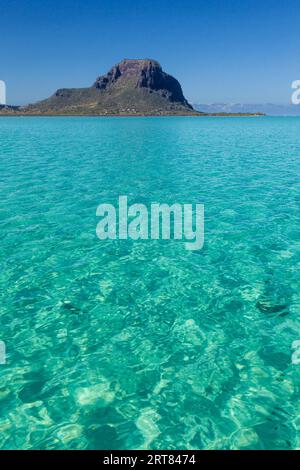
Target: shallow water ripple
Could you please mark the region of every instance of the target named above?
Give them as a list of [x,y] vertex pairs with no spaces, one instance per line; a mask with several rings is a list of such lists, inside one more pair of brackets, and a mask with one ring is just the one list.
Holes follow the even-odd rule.
[[[1,233],[0,308],[0,339],[7,343],[7,365],[0,365],[0,448],[5,449],[177,449],[287,449],[300,447],[300,365],[291,364],[292,342],[300,339],[300,237],[299,233],[300,185],[300,118],[0,118],[0,229]],[[180,241],[135,241],[100,242],[96,237],[96,207],[103,202],[116,203],[119,195],[128,195],[130,202],[205,203],[206,239],[203,251],[189,253]]]

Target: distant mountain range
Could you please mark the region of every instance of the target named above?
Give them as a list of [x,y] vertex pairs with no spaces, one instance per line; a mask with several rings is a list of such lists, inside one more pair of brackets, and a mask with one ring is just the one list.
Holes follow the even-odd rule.
[[251,114],[260,113],[265,114],[271,116],[295,116],[300,115],[300,105],[287,104],[285,105],[266,103],[268,104],[242,104],[238,103],[234,104],[216,103],[211,104],[194,104],[194,109],[203,112],[207,114],[216,113],[246,114],[251,113]]
[[83,88],[66,88],[58,89],[53,95],[46,99],[26,106],[0,106],[0,115],[66,115],[113,116],[150,116],[191,115],[202,116],[207,114],[226,115],[259,115],[257,107],[253,107],[254,112],[243,109],[233,110],[224,105],[196,105],[198,109],[194,109],[184,96],[180,83],[173,77],[165,72],[156,60],[148,59],[125,59],[110,69],[108,73],[97,78],[95,82],[89,87]]
[[53,95],[46,99],[26,106],[0,106],[0,115],[106,115],[110,116],[135,115],[155,116],[166,115],[217,115],[221,116],[232,115],[248,115],[293,116],[300,115],[300,106],[289,104],[285,105],[271,104],[228,104],[224,103],[198,104],[191,105],[184,96],[180,83],[173,77],[165,72],[156,60],[148,59],[125,59],[112,67],[107,74],[98,77],[90,87],[82,88],[63,88],[56,91]]

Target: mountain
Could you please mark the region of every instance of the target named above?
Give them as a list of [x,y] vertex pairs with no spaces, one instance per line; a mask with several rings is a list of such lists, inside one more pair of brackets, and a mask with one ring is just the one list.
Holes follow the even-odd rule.
[[185,115],[198,114],[184,97],[181,86],[175,78],[163,71],[160,65],[157,61],[149,59],[125,59],[116,65],[106,74],[97,78],[91,87],[85,88],[59,89],[49,98],[31,105],[19,109],[22,114],[64,115]]
[[213,113],[230,113],[237,114],[258,113],[265,114],[271,116],[295,116],[300,115],[300,105],[297,106],[292,104],[283,105],[267,103],[268,104],[239,104],[241,103],[234,104],[216,103],[211,104],[194,104],[194,108],[199,111],[210,114]]

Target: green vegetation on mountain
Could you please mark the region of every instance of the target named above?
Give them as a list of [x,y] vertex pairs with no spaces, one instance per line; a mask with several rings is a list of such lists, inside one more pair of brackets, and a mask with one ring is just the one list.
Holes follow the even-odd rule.
[[97,78],[92,86],[84,88],[59,89],[49,98],[27,106],[0,106],[0,115],[67,115],[114,116],[166,116],[170,115],[225,116],[231,115],[242,116],[251,116],[251,113],[205,113],[195,110],[184,97],[180,83],[173,77],[162,70],[161,66],[157,61],[149,59],[125,59],[116,65],[106,74]]
[[54,95],[47,99],[19,109],[16,113],[40,115],[186,115],[199,114],[187,101],[184,96],[180,84],[176,79],[164,72],[158,62],[150,59],[141,60],[131,59],[125,59],[114,67],[105,75],[99,77],[91,87],[86,88],[58,89]]

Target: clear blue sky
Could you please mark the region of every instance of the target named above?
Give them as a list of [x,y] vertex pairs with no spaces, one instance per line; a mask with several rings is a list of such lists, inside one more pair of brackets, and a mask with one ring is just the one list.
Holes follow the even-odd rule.
[[300,79],[300,28],[300,0],[58,0],[0,0],[1,46],[0,79],[6,80],[9,104],[22,104],[46,97],[61,87],[80,87],[89,86],[97,76],[105,72],[115,63],[124,58],[140,58],[149,57],[159,60],[164,69],[180,80],[185,94],[192,103],[229,102],[257,103],[262,102],[288,103],[291,95],[290,85],[293,80]]

